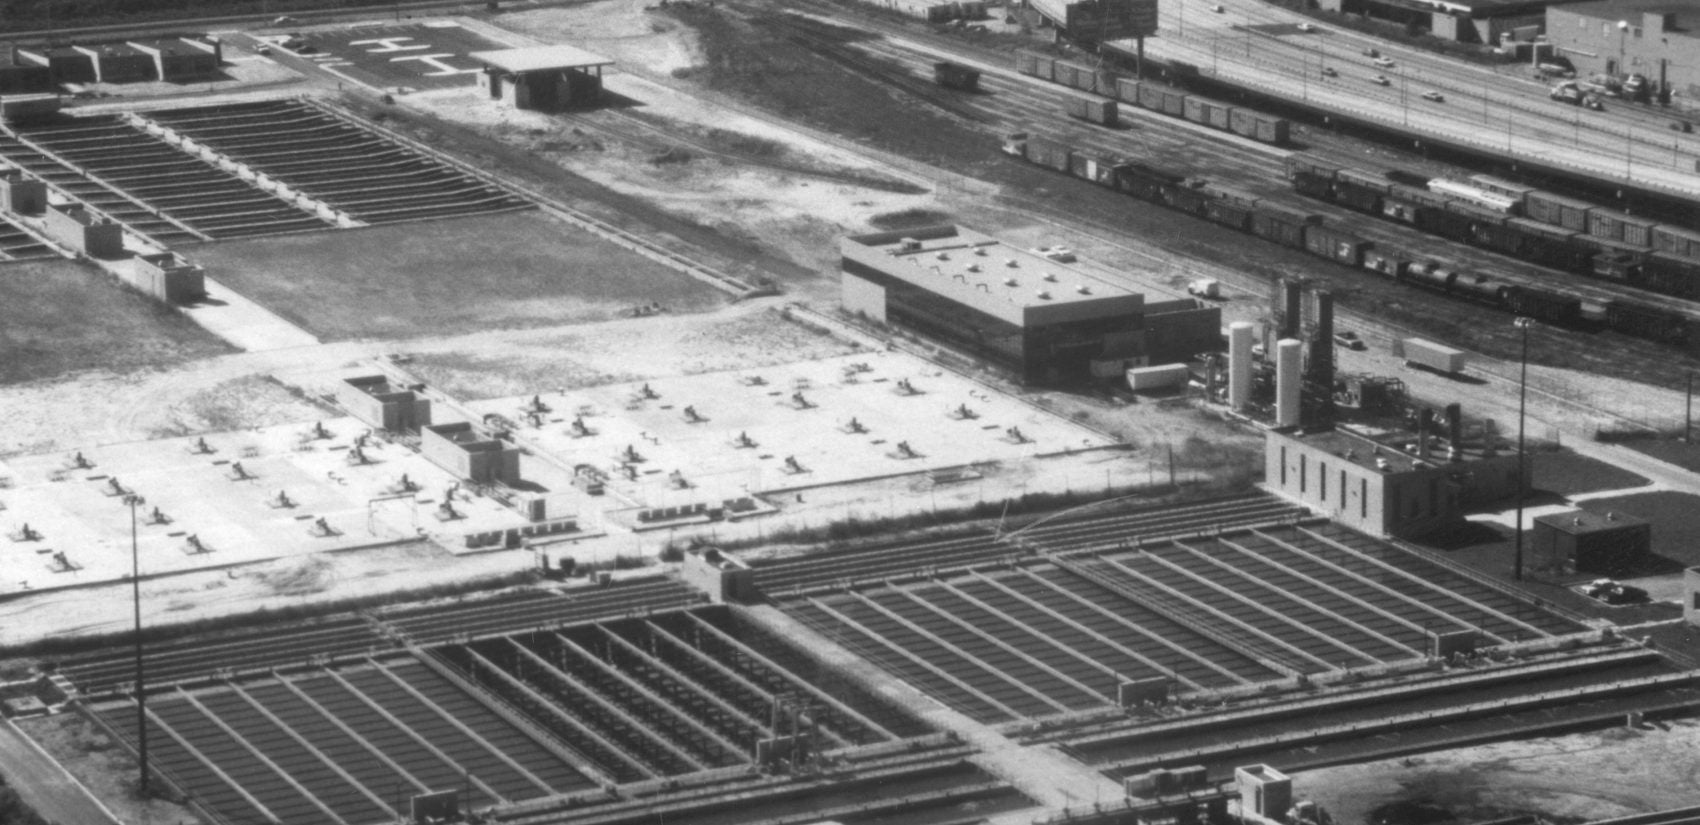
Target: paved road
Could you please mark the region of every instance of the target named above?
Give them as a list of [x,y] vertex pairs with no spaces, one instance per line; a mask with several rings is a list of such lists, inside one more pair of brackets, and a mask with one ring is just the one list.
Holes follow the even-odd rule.
[[66,771],[30,741],[8,720],[0,720],[0,775],[4,775],[8,785],[16,789],[24,801],[46,819],[59,825],[117,825],[117,820],[101,805]]

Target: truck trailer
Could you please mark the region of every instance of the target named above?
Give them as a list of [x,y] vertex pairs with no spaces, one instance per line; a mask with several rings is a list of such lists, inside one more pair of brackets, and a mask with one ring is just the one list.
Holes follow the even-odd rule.
[[1420,338],[1395,339],[1393,354],[1404,359],[1407,366],[1421,366],[1444,374],[1455,375],[1463,371],[1466,363],[1466,354],[1462,351]]

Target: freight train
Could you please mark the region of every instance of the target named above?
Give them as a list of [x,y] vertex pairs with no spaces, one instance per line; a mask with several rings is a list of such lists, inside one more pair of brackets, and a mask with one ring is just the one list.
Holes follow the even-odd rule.
[[1430,233],[1558,269],[1616,281],[1681,298],[1700,299],[1700,233],[1482,175],[1472,177],[1468,183],[1432,179],[1422,188],[1381,175],[1341,167],[1324,159],[1300,154],[1289,157],[1286,170],[1295,192],[1389,220],[1409,224]]
[[1091,107],[1082,100],[1070,100],[1070,115],[1104,125],[1114,125],[1116,121],[1115,102],[1143,108],[1277,146],[1288,142],[1290,129],[1289,121],[1241,106],[1234,106],[1199,95],[1181,91],[1153,81],[1142,81],[1099,68],[1079,64],[1030,51],[1016,52],[1016,71],[1110,100]]
[[[1394,248],[1383,248],[1355,234],[1349,226],[1332,225],[1319,216],[1263,199],[1238,189],[1160,169],[1128,159],[1075,148],[1059,140],[1019,132],[1004,139],[1003,152],[1032,163],[1104,186],[1147,202],[1154,203],[1350,267],[1368,270],[1401,282],[1496,307],[1556,325],[1579,327],[1606,327],[1634,336],[1677,345],[1700,344],[1700,329],[1679,312],[1626,300],[1586,300],[1561,290],[1511,284],[1482,275],[1459,271]],[[1412,214],[1456,216],[1445,210],[1446,196],[1408,186],[1412,203],[1399,202],[1401,208],[1426,208]],[[1294,180],[1329,200],[1347,201],[1320,194],[1325,178],[1313,173]],[[1361,194],[1349,190],[1341,197],[1355,199]],[[1298,161],[1300,170],[1314,158]],[[1365,174],[1350,173],[1347,180]]]

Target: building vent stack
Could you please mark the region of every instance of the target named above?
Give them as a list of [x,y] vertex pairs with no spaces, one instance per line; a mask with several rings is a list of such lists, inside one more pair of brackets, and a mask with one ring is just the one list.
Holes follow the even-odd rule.
[[1275,319],[1276,325],[1275,334],[1277,339],[1288,338],[1299,338],[1302,329],[1303,283],[1298,281],[1282,279],[1278,282],[1279,295],[1278,308]]
[[1450,447],[1454,450],[1462,450],[1462,427],[1461,404],[1455,402],[1445,406],[1445,415],[1448,428],[1448,439]]
[[1302,394],[1302,344],[1298,339],[1284,338],[1276,343],[1277,385],[1276,426],[1280,428],[1299,426]]
[[1250,322],[1235,322],[1229,326],[1229,371],[1228,402],[1231,410],[1243,411],[1249,403],[1252,383],[1252,353],[1254,328]]

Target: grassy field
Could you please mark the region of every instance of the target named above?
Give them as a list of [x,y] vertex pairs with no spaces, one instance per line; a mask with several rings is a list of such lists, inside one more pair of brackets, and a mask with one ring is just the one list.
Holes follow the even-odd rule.
[[1648,479],[1635,473],[1567,450],[1535,454],[1530,456],[1533,489],[1568,496],[1577,494],[1642,486],[1650,483]]
[[672,312],[696,311],[724,304],[725,293],[537,211],[478,217],[208,244],[194,253],[212,277],[327,340],[397,338],[528,327],[614,318],[655,302]]
[[0,385],[52,378],[81,370],[105,369],[117,372],[179,363],[234,351],[181,314],[123,286],[98,269],[69,261],[13,262],[0,265]]

